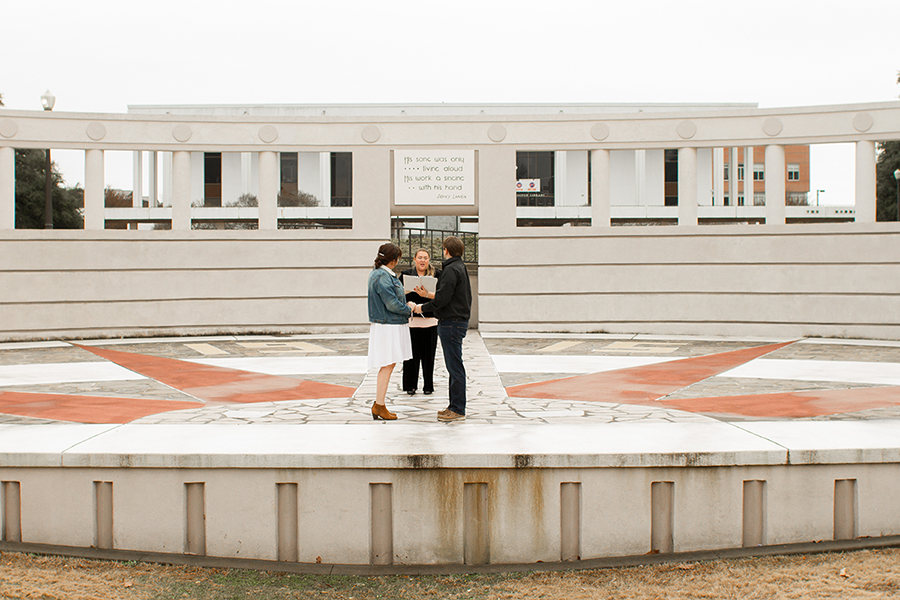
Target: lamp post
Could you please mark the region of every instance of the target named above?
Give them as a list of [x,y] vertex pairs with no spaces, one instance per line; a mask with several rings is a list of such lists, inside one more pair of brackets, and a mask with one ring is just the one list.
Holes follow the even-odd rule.
[[[45,182],[45,229],[53,229],[53,224],[51,189],[51,153],[49,147],[46,151]],[[55,101],[55,96],[48,90],[41,97],[41,102],[44,111],[52,111]]]
[[900,221],[900,169],[898,169],[893,172],[894,177],[897,182],[897,208],[898,216],[897,220]]

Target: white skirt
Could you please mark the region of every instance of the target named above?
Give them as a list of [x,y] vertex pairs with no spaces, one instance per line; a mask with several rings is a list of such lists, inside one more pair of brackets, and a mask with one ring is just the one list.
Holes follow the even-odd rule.
[[368,369],[377,368],[411,359],[413,357],[408,324],[390,324],[370,323],[370,331],[368,349]]

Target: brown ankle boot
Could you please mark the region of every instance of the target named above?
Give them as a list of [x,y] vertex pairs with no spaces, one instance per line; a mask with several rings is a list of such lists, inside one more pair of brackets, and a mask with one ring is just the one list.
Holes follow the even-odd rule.
[[380,405],[376,403],[373,403],[372,410],[372,416],[374,421],[379,419],[386,420],[397,420],[397,415],[391,412],[387,409],[385,405]]

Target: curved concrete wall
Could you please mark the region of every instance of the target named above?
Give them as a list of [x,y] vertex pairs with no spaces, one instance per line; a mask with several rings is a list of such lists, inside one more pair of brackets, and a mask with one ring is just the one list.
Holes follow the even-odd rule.
[[89,425],[0,425],[2,548],[21,541],[37,551],[44,545],[290,562],[356,565],[495,565],[549,563],[646,554],[654,550],[662,554],[863,538],[883,538],[900,534],[898,452],[895,423],[875,422],[742,423],[664,424],[665,434],[644,424],[614,424],[597,436],[595,426],[472,426],[449,433],[436,427],[392,427],[307,425],[300,436],[295,426]]
[[[475,150],[477,159],[475,192],[480,234],[478,320],[485,330],[586,331],[713,335],[900,337],[897,323],[900,226],[875,223],[874,142],[900,138],[900,102],[824,107],[582,115],[288,118],[79,114],[3,111],[0,123],[0,340],[63,337],[206,333],[339,331],[366,327],[364,281],[377,245],[390,237],[390,216],[395,213],[392,165],[394,149],[438,148]],[[681,189],[677,227],[610,228],[610,152],[614,150],[678,148],[683,160],[678,173],[687,182],[697,177],[696,151],[704,148],[766,146],[766,155],[779,156],[786,144],[856,142],[856,224],[784,226],[783,187],[772,181],[767,190],[779,200],[767,203],[764,226],[697,226],[696,189]],[[173,231],[14,231],[14,148],[48,147],[86,150],[85,226],[98,229],[104,223],[102,150],[153,150],[173,153],[176,167],[172,206],[171,213]],[[514,169],[516,150],[590,150],[592,156],[592,226],[581,228],[517,228]],[[281,151],[349,151],[353,153],[352,230],[277,230],[277,153]],[[259,231],[191,231],[192,210],[189,153],[205,151],[248,152],[260,155]],[[455,214],[452,206],[407,206],[406,214]]]
[[766,227],[719,227],[619,228],[602,232],[516,236],[482,236],[480,244],[480,326],[483,331],[560,331],[792,337],[818,336],[898,339],[900,331],[900,232],[896,223]]

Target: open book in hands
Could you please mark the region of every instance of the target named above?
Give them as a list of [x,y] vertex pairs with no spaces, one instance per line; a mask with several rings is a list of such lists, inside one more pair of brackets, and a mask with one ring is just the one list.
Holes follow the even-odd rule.
[[434,293],[436,289],[437,278],[430,276],[417,276],[403,275],[404,293],[409,293],[413,292],[415,287],[422,286],[430,293]]

